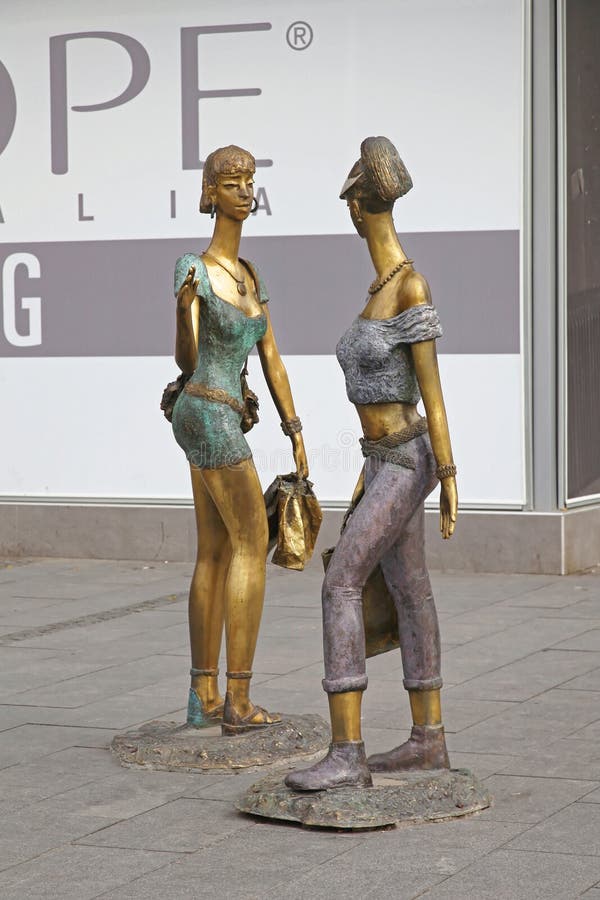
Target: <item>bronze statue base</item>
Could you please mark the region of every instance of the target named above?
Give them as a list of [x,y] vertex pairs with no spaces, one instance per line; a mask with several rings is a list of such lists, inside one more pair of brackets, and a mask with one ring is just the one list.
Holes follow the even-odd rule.
[[342,829],[369,829],[401,824],[412,824],[438,821],[467,815],[489,807],[492,801],[490,794],[471,772],[465,769],[408,772],[401,776],[373,776],[373,788],[344,787],[326,791],[300,793],[289,789],[278,776],[267,777],[253,785],[235,805],[240,811],[257,816],[300,823],[306,826]]
[[220,725],[198,729],[174,722],[152,721],[134,730],[114,736],[111,749],[119,758],[122,765],[157,770],[198,772],[202,773],[229,772],[287,763],[290,768],[327,748],[331,739],[329,725],[318,714],[283,716],[283,722],[279,725],[233,736],[222,736]]

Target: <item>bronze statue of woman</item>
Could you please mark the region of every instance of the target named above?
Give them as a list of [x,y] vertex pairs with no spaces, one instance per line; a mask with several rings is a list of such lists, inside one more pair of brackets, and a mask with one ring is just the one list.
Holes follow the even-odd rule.
[[[187,723],[197,728],[221,722],[224,734],[235,734],[280,723],[280,717],[252,704],[248,693],[264,598],[268,533],[263,494],[250,449],[240,427],[244,410],[240,373],[249,352],[256,344],[268,388],[281,418],[283,431],[290,437],[298,475],[308,475],[307,459],[287,375],[275,342],[267,306],[268,295],[257,271],[249,262],[238,258],[242,227],[253,207],[255,160],[250,153],[233,145],[211,152],[204,166],[200,211],[215,217],[214,231],[208,248],[202,254],[188,253],[176,261],[175,294],[177,298],[176,361],[183,373],[191,376],[173,408],[173,431],[190,464],[198,538],[196,563],[189,596],[189,620],[192,664]],[[218,663],[224,625],[227,656],[227,685],[224,703],[218,687]]]
[[[412,188],[412,181],[394,145],[385,137],[370,137],[362,142],[360,159],[353,167],[339,195],[347,202],[356,231],[366,242],[377,275],[369,288],[367,304],[337,345],[337,356],[345,374],[348,398],[356,405],[364,436],[361,441],[365,464],[352,498],[351,513],[327,569],[322,591],[325,677],[322,684],[328,694],[333,739],[327,757],[309,768],[288,774],[286,784],[296,790],[316,790],[348,785],[372,785],[371,773],[449,767],[440,708],[440,643],[438,622],[424,556],[424,501],[439,479],[441,483],[440,526],[444,539],[453,535],[457,511],[455,472],[434,342],[442,332],[425,277],[415,271],[397,238],[392,215],[394,201]],[[361,734],[361,700],[367,685],[362,598],[363,585],[379,562],[397,609],[405,687],[408,691],[413,721],[410,739],[399,747],[367,759]],[[422,396],[427,418],[421,418],[416,406]]]

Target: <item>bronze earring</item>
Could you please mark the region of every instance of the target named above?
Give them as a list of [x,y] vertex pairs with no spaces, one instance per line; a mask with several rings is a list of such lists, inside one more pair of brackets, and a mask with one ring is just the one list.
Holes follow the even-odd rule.
[[259,206],[258,201],[256,197],[254,197],[253,200],[250,212],[252,213],[250,214],[255,214],[257,211]]
[[211,219],[215,217],[216,211],[216,206],[213,202],[213,204],[211,204],[210,215]]

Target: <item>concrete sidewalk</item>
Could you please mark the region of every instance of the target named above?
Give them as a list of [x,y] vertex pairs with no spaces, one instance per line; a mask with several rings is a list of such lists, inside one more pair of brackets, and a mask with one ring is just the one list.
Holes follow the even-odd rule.
[[[587,898],[600,900],[600,575],[563,577],[487,575],[433,575],[444,644],[444,710],[452,766],[466,766],[485,779],[496,799],[493,808],[467,820],[366,833],[334,833],[252,820],[236,813],[231,801],[259,775],[221,776],[123,770],[107,750],[114,733],[156,717],[183,719],[189,678],[186,596],[192,569],[191,565],[77,560],[34,560],[2,565],[0,574],[0,896],[5,900],[48,898],[64,900],[180,900],[194,898],[428,898]],[[321,682],[320,568],[316,564],[300,575],[270,566],[267,599],[256,661],[253,698],[274,711],[328,713]],[[398,652],[369,661],[370,686],[364,702],[364,730],[368,752],[391,748],[408,736],[409,718]]]

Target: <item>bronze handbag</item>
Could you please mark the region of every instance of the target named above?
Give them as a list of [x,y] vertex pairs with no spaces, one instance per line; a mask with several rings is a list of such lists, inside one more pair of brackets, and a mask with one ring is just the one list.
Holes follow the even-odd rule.
[[275,546],[272,562],[280,566],[301,571],[312,556],[322,520],[322,512],[318,501],[312,489],[312,483],[305,478],[300,478],[294,473],[277,477],[264,494],[269,528],[269,551]]
[[[378,564],[367,580],[362,593],[363,602],[362,606],[365,634],[365,652],[367,658],[398,648],[400,644],[396,611],[393,599],[389,593],[380,565]],[[335,548],[329,548],[322,552],[323,565],[326,572]]]
[[181,373],[176,380],[167,384],[163,392],[160,407],[168,421],[172,423],[173,410],[176,402],[185,385],[191,376]]
[[248,370],[247,365],[248,360],[247,358],[240,376],[242,398],[244,409],[240,425],[242,432],[246,433],[250,430],[258,423],[259,419],[258,411],[259,407],[258,397],[249,387],[247,381]]

